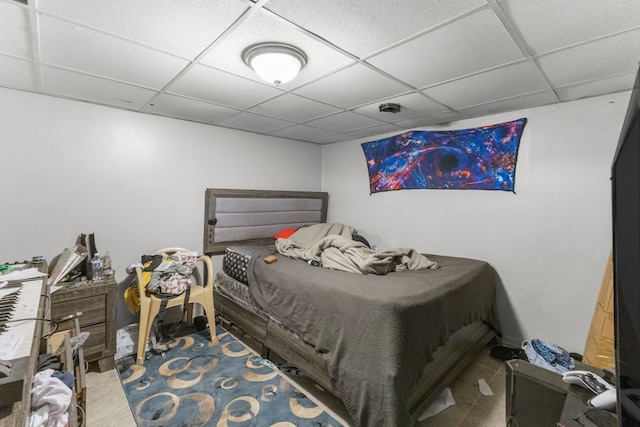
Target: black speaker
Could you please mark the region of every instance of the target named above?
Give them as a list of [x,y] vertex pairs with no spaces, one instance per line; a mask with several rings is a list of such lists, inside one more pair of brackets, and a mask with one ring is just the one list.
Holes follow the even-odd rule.
[[555,427],[561,416],[566,396],[569,389],[569,384],[563,382],[560,374],[554,372],[521,360],[506,361],[506,416],[507,426],[530,427]]

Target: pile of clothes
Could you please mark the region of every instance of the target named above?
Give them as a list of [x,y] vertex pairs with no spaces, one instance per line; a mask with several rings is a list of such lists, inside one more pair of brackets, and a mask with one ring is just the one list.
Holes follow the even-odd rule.
[[524,341],[522,347],[526,354],[529,362],[533,364],[561,374],[575,369],[575,361],[572,355],[562,348],[556,345],[545,342],[538,339],[533,339],[530,341]]
[[504,360],[521,359],[533,364],[555,372],[561,374],[575,369],[575,360],[573,355],[561,347],[538,339],[524,340],[520,349],[499,345],[493,347],[491,351],[491,355]]
[[[37,372],[32,380],[31,399],[32,412],[30,418],[30,427],[38,427],[42,426],[53,427],[62,427],[68,425],[68,409],[73,399],[75,378],[73,374],[63,370],[63,365],[60,357],[63,347],[56,353],[48,353],[38,356]],[[71,338],[71,348],[75,359],[78,350],[84,343],[89,336],[89,332],[82,332]]]

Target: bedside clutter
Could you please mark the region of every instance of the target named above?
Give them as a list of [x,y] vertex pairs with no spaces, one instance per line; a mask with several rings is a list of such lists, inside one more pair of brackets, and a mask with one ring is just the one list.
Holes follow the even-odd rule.
[[593,407],[611,410],[615,409],[616,401],[616,392],[614,387],[598,375],[589,371],[583,371],[577,370],[564,373],[562,376],[563,381],[570,384],[577,384],[591,391],[595,396],[591,398],[586,402]]
[[575,371],[565,374],[567,381],[563,381],[563,375],[522,360],[511,360],[506,363],[506,416],[507,426],[530,427],[548,426],[567,427],[590,426],[604,427],[617,426],[616,415],[602,408],[597,408],[589,404],[597,396],[583,381],[580,386],[578,382],[583,378],[597,390],[610,388],[602,378],[604,375],[603,371],[575,361]]

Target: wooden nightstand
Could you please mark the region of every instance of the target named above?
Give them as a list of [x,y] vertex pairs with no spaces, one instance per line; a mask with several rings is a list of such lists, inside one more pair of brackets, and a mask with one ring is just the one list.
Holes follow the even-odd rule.
[[[51,319],[56,320],[77,312],[83,312],[79,319],[81,330],[89,332],[90,336],[83,346],[85,358],[88,362],[98,361],[100,373],[114,368],[114,356],[116,352],[116,293],[117,283],[114,277],[95,283],[91,282],[81,285],[62,283],[62,288],[51,294]],[[58,326],[58,330],[72,329],[74,325],[70,322],[64,322]]]
[[[562,379],[562,375],[522,360],[506,361],[506,415],[507,425],[526,427],[550,426],[567,427],[596,426],[583,416],[584,410],[588,408],[587,401],[595,396],[592,392],[578,385],[565,383]],[[601,370],[576,361],[575,370],[589,371],[601,376],[605,373]],[[604,420],[602,426],[617,425],[616,416],[610,413],[605,413],[600,417]],[[605,420],[613,424],[604,424]]]

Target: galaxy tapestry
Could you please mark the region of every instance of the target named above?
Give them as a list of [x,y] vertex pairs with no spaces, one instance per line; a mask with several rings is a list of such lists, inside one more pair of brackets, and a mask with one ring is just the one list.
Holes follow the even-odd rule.
[[470,189],[514,191],[515,173],[518,148],[522,133],[526,123],[526,117],[514,121],[476,128],[446,131],[411,131],[391,137],[362,144],[367,163],[371,193],[405,189]]

